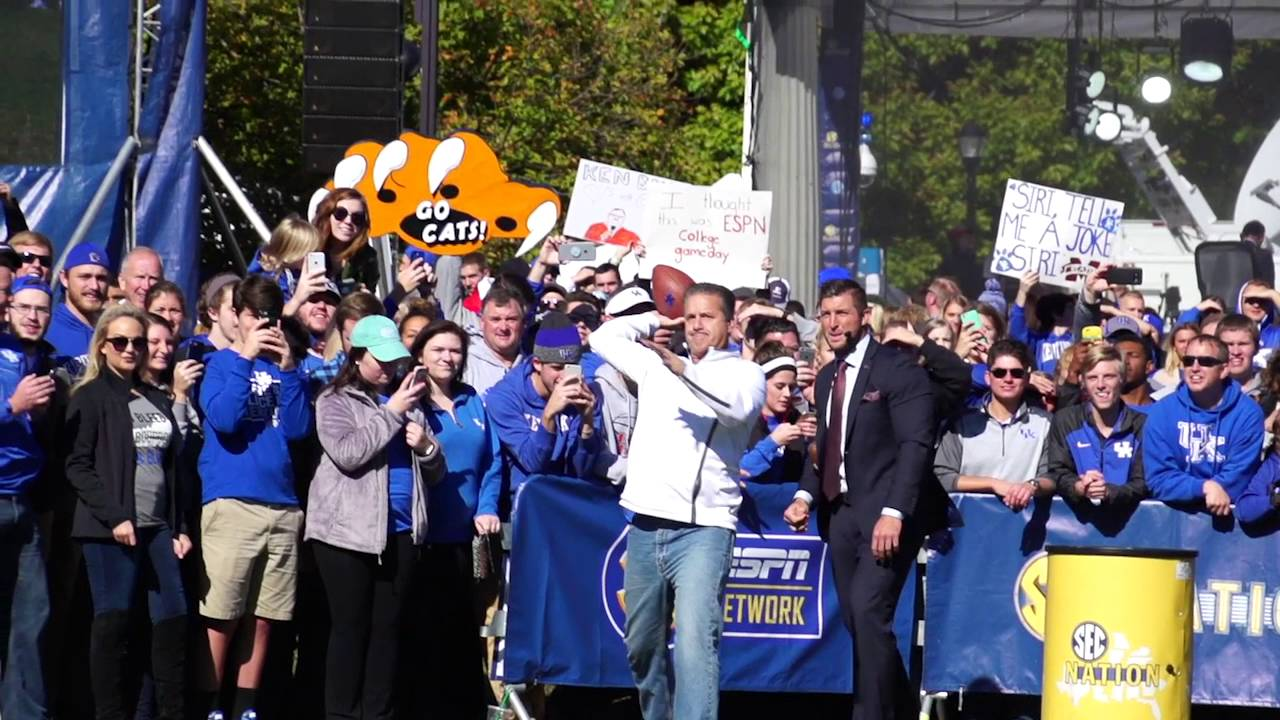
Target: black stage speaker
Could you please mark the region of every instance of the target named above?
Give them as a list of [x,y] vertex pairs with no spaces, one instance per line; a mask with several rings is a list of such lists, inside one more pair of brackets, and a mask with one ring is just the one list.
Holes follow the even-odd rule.
[[1239,292],[1243,284],[1253,279],[1259,279],[1274,283],[1274,264],[1269,253],[1249,243],[1238,241],[1202,242],[1195,249],[1195,262],[1198,285],[1202,297],[1217,295],[1223,298],[1230,312],[1234,310]]
[[304,169],[311,174],[329,175],[350,144],[367,139],[385,143],[397,137],[401,131],[403,74],[402,66],[403,16],[400,0],[307,0],[304,23],[304,56],[303,121]]

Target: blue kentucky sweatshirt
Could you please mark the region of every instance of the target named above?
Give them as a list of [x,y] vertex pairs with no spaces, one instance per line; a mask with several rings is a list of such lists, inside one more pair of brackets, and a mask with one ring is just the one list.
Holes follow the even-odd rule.
[[[485,402],[494,431],[498,436],[508,473],[506,502],[513,501],[519,489],[532,475],[546,474],[588,478],[599,448],[602,430],[599,410],[595,414],[595,433],[585,442],[580,437],[582,418],[576,408],[571,407],[561,414],[556,432],[548,432],[540,421],[547,402],[534,389],[532,379],[534,370],[531,358],[527,358],[510,370],[486,395]],[[599,386],[589,382],[589,387],[599,403],[602,396]],[[503,511],[508,510],[512,504],[504,504]]]
[[251,361],[241,357],[236,350],[229,348],[208,355],[198,403],[204,412],[205,441],[198,460],[203,486],[202,504],[221,498],[232,498],[267,504],[298,506],[288,442],[305,438],[310,431],[312,411],[298,370],[282,371],[278,365],[259,359]]
[[502,479],[501,447],[483,402],[476,391],[469,385],[462,384],[454,399],[454,414],[430,404],[427,420],[444,453],[446,464],[445,478],[428,489],[428,543],[469,543],[475,534],[473,520],[476,515],[498,515]]
[[0,335],[0,496],[13,496],[23,494],[37,478],[41,471],[44,454],[35,435],[30,413],[14,413],[9,402],[22,378],[28,374],[26,355],[20,342],[11,335]]
[[1203,499],[1202,485],[1206,479],[1216,480],[1234,501],[1242,494],[1258,466],[1263,436],[1264,415],[1259,405],[1241,392],[1238,383],[1227,380],[1223,397],[1214,409],[1202,409],[1196,405],[1186,384],[1182,384],[1175,392],[1150,407],[1143,434],[1143,456],[1148,488],[1153,498],[1165,501],[1186,502]]
[[1271,489],[1280,479],[1280,453],[1272,452],[1258,469],[1250,481],[1247,488],[1236,501],[1235,514],[1242,523],[1253,523],[1267,518],[1275,514],[1275,510],[1271,505]]
[[57,305],[53,310],[50,324],[44,339],[54,346],[56,357],[78,360],[78,366],[83,369],[93,334],[94,328],[83,321],[73,313],[66,301]]
[[1015,303],[1010,310],[1009,336],[1027,345],[1032,352],[1036,368],[1052,376],[1063,351],[1073,343],[1073,334],[1069,328],[1064,334],[1054,334],[1051,328],[1047,331],[1036,331],[1029,328],[1024,307]]

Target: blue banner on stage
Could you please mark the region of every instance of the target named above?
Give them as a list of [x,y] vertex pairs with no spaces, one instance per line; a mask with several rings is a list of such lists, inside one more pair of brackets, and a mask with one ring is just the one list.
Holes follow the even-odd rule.
[[[632,687],[623,638],[625,623],[624,578],[627,525],[613,487],[570,478],[539,476],[522,487],[514,519],[503,677],[509,680],[600,687]],[[852,688],[852,641],[840,617],[826,546],[815,533],[794,534],[781,519],[797,485],[793,484],[747,486],[726,591],[724,637],[721,650],[721,686],[727,690],[849,693]],[[899,625],[901,645],[907,644],[914,598],[913,580],[904,594]]]
[[1192,699],[1197,703],[1231,705],[1280,706],[1280,689],[1274,680],[1280,675],[1280,535],[1245,533],[1229,518],[1216,520],[1206,514],[1183,512],[1156,502],[1144,502],[1129,517],[1119,518],[1088,510],[1089,516],[1079,515],[1057,497],[1015,514],[993,496],[953,495],[964,522],[944,551],[931,551],[927,574],[923,686],[926,690],[1039,694],[1042,680],[1042,638],[1047,581],[1046,544],[1197,549]]

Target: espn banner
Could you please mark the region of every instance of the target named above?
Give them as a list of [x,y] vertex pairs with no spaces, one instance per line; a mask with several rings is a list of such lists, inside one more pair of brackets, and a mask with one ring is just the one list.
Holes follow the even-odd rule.
[[[1041,692],[1045,600],[1048,594],[1046,545],[1196,549],[1193,633],[1192,700],[1197,704],[1280,706],[1280,587],[1280,534],[1242,531],[1232,518],[1215,519],[1204,513],[1185,512],[1148,500],[1127,517],[1107,514],[1091,507],[1078,515],[1059,498],[1041,501],[1020,513],[1013,513],[996,497],[982,495],[952,495],[965,525],[952,531],[954,542],[934,543],[945,550],[930,550],[927,574],[923,684],[926,690],[1034,694]],[[1161,680],[1144,648],[1111,643],[1104,656],[1085,652],[1060,681],[1079,686],[1096,698],[1154,697]],[[1088,647],[1088,638],[1066,638],[1073,647]]]
[[[508,595],[507,632],[503,654],[505,680],[601,687],[632,687],[624,642],[626,603],[623,587],[628,527],[614,487],[571,478],[538,475],[521,488],[514,515]],[[781,519],[797,484],[763,485],[749,483],[745,492],[724,604],[725,622],[721,653],[721,687],[730,691],[849,693],[852,689],[852,653],[850,636],[840,618],[827,547],[812,528],[808,534],[794,534]],[[901,602],[897,628],[905,658],[916,587],[912,578]]]

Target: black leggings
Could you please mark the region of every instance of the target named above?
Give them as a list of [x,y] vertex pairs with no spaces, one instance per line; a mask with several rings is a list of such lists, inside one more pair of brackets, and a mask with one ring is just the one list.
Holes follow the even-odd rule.
[[409,533],[390,536],[379,564],[379,556],[342,549],[318,541],[313,543],[314,555],[330,606],[331,626],[327,651],[325,696],[326,718],[333,719],[389,720],[393,715],[394,681],[397,671],[398,639],[403,611],[414,567],[415,550]]

